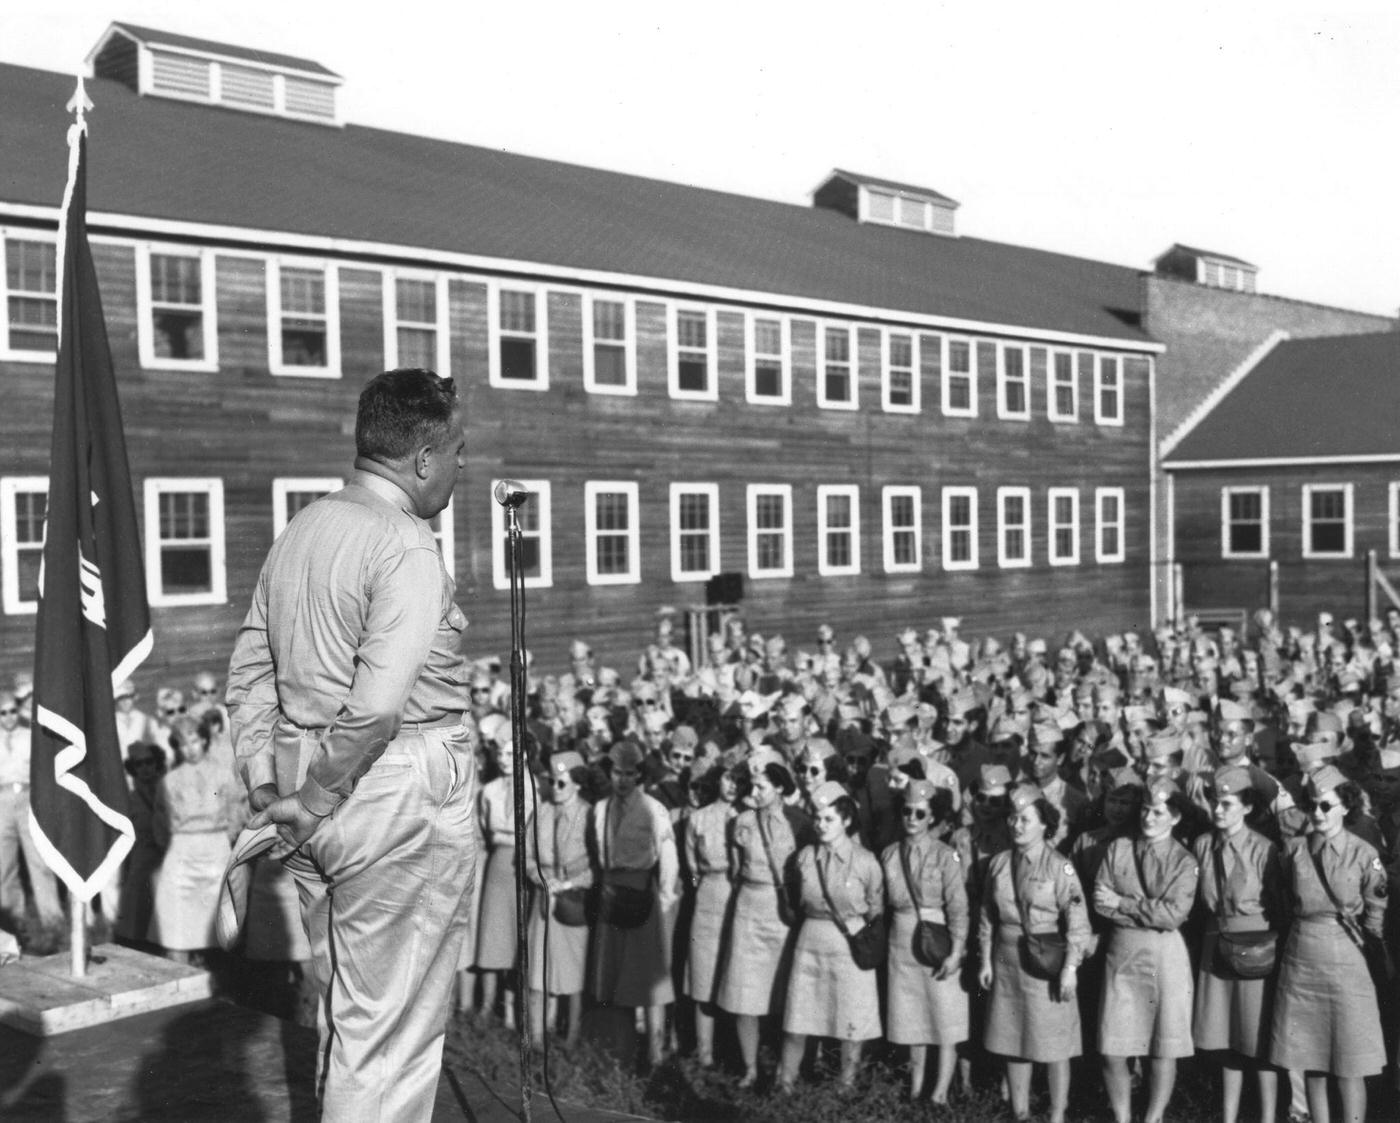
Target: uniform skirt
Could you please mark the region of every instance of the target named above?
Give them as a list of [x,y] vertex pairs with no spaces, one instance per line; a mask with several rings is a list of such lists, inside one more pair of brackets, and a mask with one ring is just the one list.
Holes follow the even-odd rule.
[[792,930],[778,917],[777,890],[771,883],[742,882],[734,894],[728,935],[720,962],[715,1002],[720,1008],[732,1014],[762,1016],[783,1010],[783,989],[792,947]]
[[787,1033],[828,1037],[846,1041],[864,1041],[882,1036],[876,970],[860,970],[853,959],[848,939],[835,922],[825,917],[808,917],[801,923],[794,950],[784,1009],[783,1028]]
[[1032,977],[1022,969],[1019,946],[1020,926],[1004,925],[997,929],[993,953],[994,979],[987,1010],[983,1041],[988,1052],[1017,1059],[1042,1063],[1063,1061],[1079,1056],[1082,1050],[1082,1036],[1078,1004],[1074,1001],[1058,1002],[1052,995],[1052,988],[1058,984]]
[[[650,913],[641,926],[629,929],[619,928],[599,920],[593,930],[591,974],[591,994],[598,1002],[627,1007],[666,1005],[674,1001],[674,989],[670,969],[670,927],[655,897]],[[651,883],[650,878],[629,878],[617,882],[637,889]]]
[[214,925],[225,866],[231,853],[231,847],[226,833],[221,830],[210,832],[178,832],[173,834],[155,881],[153,912],[149,939],[163,947],[173,950],[199,950],[215,946]]
[[731,886],[724,872],[715,871],[702,875],[695,895],[686,945],[687,951],[682,988],[684,993],[696,1002],[709,1003],[714,1001],[717,973],[726,914],[731,895]]
[[[553,995],[573,995],[581,992],[585,987],[589,929],[587,925],[570,926],[559,923],[553,916],[553,899],[536,888],[527,931],[530,962],[530,989]],[[548,936],[547,959],[546,963],[546,928]]]
[[1270,1059],[1273,1064],[1294,1071],[1318,1071],[1341,1077],[1362,1077],[1380,1073],[1387,1061],[1374,986],[1362,953],[1333,918],[1302,918],[1292,926],[1284,948],[1273,1011]]
[[1219,974],[1213,969],[1218,933],[1213,923],[1202,941],[1200,968],[1197,975],[1193,1026],[1195,1047],[1201,1050],[1230,1050],[1251,1058],[1267,1058],[1276,975],[1257,979],[1240,979]]
[[887,1038],[896,1045],[953,1045],[967,1040],[969,1035],[969,1000],[958,972],[946,980],[935,980],[935,970],[919,963],[912,954],[913,939],[918,913],[911,909],[895,911],[889,937],[888,977]]
[[517,934],[514,861],[516,852],[514,846],[494,846],[488,857],[480,907],[475,965],[478,970],[509,970],[515,966]]
[[1173,1058],[1193,1055],[1192,1017],[1193,997],[1192,972],[1186,945],[1180,933],[1115,926],[1109,938],[1099,1016],[1099,1049],[1103,1055]]

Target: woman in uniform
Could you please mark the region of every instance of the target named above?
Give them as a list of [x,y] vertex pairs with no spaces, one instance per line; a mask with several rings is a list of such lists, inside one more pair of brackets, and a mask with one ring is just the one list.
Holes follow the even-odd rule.
[[692,779],[691,788],[701,805],[684,818],[683,867],[693,895],[682,991],[695,1005],[696,1052],[700,1063],[705,1069],[713,1066],[713,1051],[716,973],[725,919],[731,895],[728,860],[728,838],[735,816],[741,778],[747,781],[747,769],[740,766],[729,769],[718,763],[703,775]]
[[515,1024],[514,994],[509,977],[516,966],[517,934],[515,886],[515,786],[513,776],[514,743],[507,727],[497,735],[495,758],[498,775],[483,785],[478,798],[479,828],[489,851],[485,865],[478,927],[475,966],[481,980],[481,1012],[488,1017],[494,1012],[499,982],[505,976],[506,988],[502,997],[504,1022],[511,1029]]
[[[980,987],[990,993],[984,1036],[986,1050],[1005,1057],[1012,1110],[1016,1120],[1028,1119],[1032,1063],[1046,1063],[1051,1100],[1050,1123],[1063,1123],[1069,1095],[1070,1060],[1081,1053],[1080,1017],[1076,998],[1078,968],[1091,935],[1084,896],[1074,866],[1049,843],[1059,826],[1059,813],[1035,785],[1023,784],[1011,791],[1009,816],[1012,846],[990,858],[979,911]],[[1035,966],[1026,945],[1026,937],[1063,935],[1064,958],[1052,975],[1053,964]]]
[[[915,1100],[923,1093],[929,1045],[938,1047],[938,1066],[931,1102],[945,1105],[956,1066],[956,1045],[968,1038],[968,997],[959,977],[969,928],[967,896],[961,860],[956,850],[935,838],[932,827],[952,815],[951,793],[925,780],[914,780],[905,788],[901,813],[905,838],[887,847],[882,857],[886,895],[894,914],[889,936],[887,1035],[890,1043],[910,1046],[909,1100]],[[912,949],[920,920],[945,926],[952,944],[946,958],[936,967],[918,961]]]
[[1346,1123],[1363,1121],[1367,1108],[1365,1077],[1382,1071],[1386,1058],[1375,990],[1362,947],[1381,942],[1386,900],[1386,874],[1375,849],[1343,828],[1350,801],[1358,801],[1358,791],[1333,765],[1325,765],[1308,777],[1304,803],[1311,817],[1311,834],[1285,842],[1282,874],[1293,921],[1284,949],[1273,1013],[1271,1059],[1278,1067],[1306,1073],[1307,1095],[1314,1123],[1330,1123],[1327,1076],[1336,1077]]
[[1207,790],[1212,806],[1213,831],[1198,837],[1193,848],[1199,871],[1199,898],[1208,915],[1200,955],[1193,1026],[1195,1048],[1204,1051],[1222,1051],[1222,1123],[1237,1123],[1245,1070],[1256,1072],[1262,1119],[1273,1120],[1277,1101],[1277,1074],[1267,1061],[1276,971],[1258,978],[1244,978],[1231,968],[1219,952],[1220,935],[1277,932],[1281,925],[1281,877],[1277,847],[1244,823],[1260,800],[1246,768],[1229,767],[1217,771]]
[[853,957],[849,939],[872,919],[883,916],[885,905],[883,877],[879,860],[859,842],[855,801],[840,784],[829,781],[812,794],[817,842],[797,852],[796,871],[803,920],[792,959],[783,1020],[784,1036],[778,1082],[780,1090],[791,1090],[798,1076],[809,1035],[838,1039],[841,1051],[840,1085],[844,1093],[853,1089],[864,1042],[882,1036],[876,970],[858,967]]
[[745,1072],[739,1086],[751,1088],[758,1078],[759,1018],[782,1010],[782,995],[792,943],[792,907],[788,894],[793,854],[809,840],[810,822],[804,812],[784,802],[796,789],[792,778],[780,755],[770,749],[760,749],[748,758],[750,807],[737,816],[730,836],[729,855],[730,880],[735,888],[726,946],[721,961],[715,1004],[734,1016]]
[[1132,1091],[1128,1062],[1132,1056],[1149,1056],[1151,1063],[1151,1089],[1143,1123],[1162,1123],[1174,1087],[1177,1058],[1194,1053],[1191,1022],[1193,991],[1189,955],[1179,930],[1191,911],[1197,892],[1197,867],[1194,857],[1171,836],[1183,815],[1187,801],[1174,782],[1161,776],[1150,781],[1144,794],[1137,836],[1118,838],[1110,846],[1096,878],[1093,907],[1112,925],[1106,957],[1099,1021],[1099,1045],[1104,1061],[1105,1081],[1116,1123],[1129,1123]]
[[566,1043],[571,1046],[578,1042],[589,930],[584,913],[583,895],[595,882],[588,846],[589,803],[581,796],[580,786],[589,773],[581,755],[571,750],[554,754],[548,759],[547,802],[543,803],[526,830],[527,858],[526,875],[537,888],[528,926],[531,1020],[537,1045],[545,1032],[556,1025],[557,999],[568,998]]

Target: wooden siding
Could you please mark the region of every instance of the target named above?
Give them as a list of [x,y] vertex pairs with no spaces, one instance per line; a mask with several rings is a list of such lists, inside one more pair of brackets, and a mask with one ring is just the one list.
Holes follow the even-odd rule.
[[[754,632],[784,632],[795,645],[810,647],[818,624],[829,621],[844,640],[865,631],[881,653],[893,654],[893,635],[906,624],[928,625],[944,614],[962,615],[967,635],[1020,629],[1057,638],[1073,626],[1098,631],[1147,628],[1149,384],[1146,359],[1128,359],[1123,384],[1125,426],[1094,425],[1092,378],[1081,373],[1079,423],[1048,422],[1043,377],[1031,384],[1031,421],[997,420],[995,365],[979,361],[977,418],[946,418],[941,413],[941,334],[918,330],[921,413],[885,413],[881,408],[882,332],[873,325],[851,321],[857,411],[818,409],[817,331],[830,321],[790,317],[791,406],[750,405],[745,399],[745,310],[725,305],[715,317],[717,402],[675,401],[668,395],[667,303],[639,293],[633,302],[637,395],[596,395],[583,390],[583,300],[578,290],[547,289],[549,391],[543,393],[488,386],[487,278],[452,276],[448,286],[449,354],[467,416],[468,460],[454,503],[456,573],[473,656],[505,653],[509,645],[508,593],[493,588],[490,481],[501,476],[551,481],[553,587],[529,591],[528,640],[541,670],[562,670],[569,639],[584,636],[610,665],[629,666],[650,635],[656,610],[702,603],[704,583],[671,581],[669,487],[672,482],[714,483],[719,492],[720,570],[745,573],[744,611]],[[382,271],[350,260],[339,264],[341,378],[274,377],[268,373],[266,259],[246,253],[219,253],[216,274],[220,369],[216,374],[143,370],[138,360],[133,245],[103,241],[95,249],[126,422],[136,489],[149,476],[219,478],[225,487],[227,604],[154,609],[157,649],[139,677],[142,688],[224,665],[272,536],[271,485],[278,476],[348,476],[353,458],[353,417],[359,388],[383,366]],[[590,586],[585,580],[584,484],[591,480],[635,481],[639,489],[640,585]],[[9,407],[0,419],[0,476],[46,473],[53,367],[3,363]],[[746,484],[792,485],[793,577],[748,578]],[[861,573],[850,577],[817,576],[817,486],[858,485]],[[922,487],[922,569],[914,574],[884,574],[881,488],[887,484]],[[952,573],[942,570],[941,488],[975,486],[979,494],[978,570]],[[1025,486],[1032,490],[1032,568],[997,568],[996,487]],[[1048,567],[1046,492],[1048,487],[1077,487],[1081,508],[1080,565]],[[1100,565],[1094,561],[1094,487],[1124,487],[1126,562]],[[1,677],[32,659],[33,616],[2,616]]]

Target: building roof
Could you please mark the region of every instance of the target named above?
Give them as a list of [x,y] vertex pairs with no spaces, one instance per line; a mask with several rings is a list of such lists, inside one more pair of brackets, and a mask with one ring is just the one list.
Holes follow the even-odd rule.
[[828,182],[833,178],[839,177],[859,185],[881,188],[920,196],[939,201],[956,208],[959,204],[953,199],[931,188],[908,184],[836,168],[822,183]]
[[214,56],[254,62],[283,69],[292,69],[312,74],[318,74],[339,79],[339,75],[315,61],[268,51],[226,44],[139,26],[123,21],[115,21],[106,31],[89,57],[89,62],[97,54],[113,32],[121,32],[133,39],[152,47],[166,46],[194,51]]
[[1314,457],[1344,458],[1400,455],[1400,330],[1370,334],[1291,340],[1278,343],[1179,442],[1164,463],[1167,468],[1182,462],[1252,461]]
[[1237,257],[1230,255],[1176,243],[1155,260],[1159,261],[1171,255],[1180,253],[1184,255],[1237,265],[1257,272],[1258,266]]
[[[1143,344],[1151,342],[1141,327],[1138,269],[973,238],[928,238],[900,229],[863,224],[831,210],[787,204],[351,124],[338,129],[137,94],[114,80],[89,79],[89,205],[95,231],[137,228],[141,219],[233,227],[275,247],[284,235],[335,239],[646,278],[795,298]],[[8,203],[58,208],[66,178],[66,104],[73,90],[73,77],[0,63],[0,151],[24,155],[0,169],[0,216]]]

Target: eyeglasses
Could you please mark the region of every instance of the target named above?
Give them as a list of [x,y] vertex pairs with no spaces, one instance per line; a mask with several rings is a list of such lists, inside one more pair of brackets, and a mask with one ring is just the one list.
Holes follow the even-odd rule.
[[9,716],[18,714],[18,708],[11,707],[0,709],[0,716]]
[[681,767],[689,766],[694,760],[694,755],[681,753],[672,752],[670,755],[672,763]]
[[217,690],[212,688],[208,689],[200,689],[195,692],[202,696],[212,696],[217,694]]
[[923,820],[929,818],[929,812],[921,808],[907,807],[902,809],[902,815],[906,818],[912,818],[916,820]]

